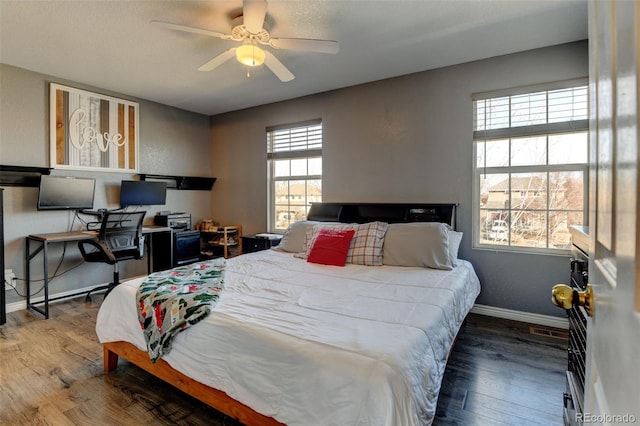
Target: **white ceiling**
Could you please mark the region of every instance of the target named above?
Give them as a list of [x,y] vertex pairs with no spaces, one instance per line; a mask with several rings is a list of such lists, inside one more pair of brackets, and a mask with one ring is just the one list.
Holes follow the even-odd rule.
[[337,55],[270,49],[297,78],[285,84],[263,66],[254,69],[248,79],[245,68],[233,59],[210,72],[197,71],[197,67],[238,43],[205,36],[165,29],[149,24],[153,19],[228,33],[231,28],[231,19],[242,12],[242,0],[195,1],[137,0],[122,1],[104,0],[64,1],[0,0],[0,62],[112,91],[208,115],[230,111],[435,68],[587,38],[587,0],[369,0],[269,0],[266,21],[273,37],[311,38],[335,40],[341,44]]

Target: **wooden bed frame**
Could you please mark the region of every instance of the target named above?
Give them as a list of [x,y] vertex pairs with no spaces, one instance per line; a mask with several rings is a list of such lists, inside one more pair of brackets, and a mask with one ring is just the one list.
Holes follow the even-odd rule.
[[[130,343],[121,341],[103,343],[104,361],[104,372],[116,370],[119,356],[204,403],[248,426],[274,426],[283,424],[272,418],[259,413],[246,405],[230,397],[226,393],[203,384],[175,370],[165,361],[161,359],[155,363],[151,362],[148,352],[139,349]],[[332,222],[351,222],[364,223],[379,220],[390,223],[413,222],[440,222],[447,223],[455,229],[457,204],[407,204],[353,203],[313,203],[308,214],[308,220]],[[450,354],[455,342],[455,337],[449,352]]]
[[210,387],[190,378],[174,369],[165,361],[161,359],[155,363],[151,362],[148,352],[139,349],[130,343],[121,341],[103,343],[104,359],[104,372],[116,370],[118,358],[121,357],[148,372],[154,376],[174,386],[189,395],[248,426],[261,425],[267,426],[284,425],[274,419],[263,415],[229,396],[224,392]]

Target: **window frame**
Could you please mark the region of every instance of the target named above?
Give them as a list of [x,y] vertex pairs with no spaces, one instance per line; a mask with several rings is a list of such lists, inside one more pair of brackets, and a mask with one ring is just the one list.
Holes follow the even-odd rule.
[[[511,185],[514,173],[538,173],[546,175],[546,198],[545,208],[537,210],[545,215],[546,232],[549,230],[549,216],[555,212],[578,212],[572,209],[552,209],[550,202],[551,197],[549,173],[558,172],[581,172],[583,179],[582,207],[583,225],[588,224],[589,164],[588,154],[589,150],[589,127],[588,110],[586,119],[516,126],[511,127],[511,117],[509,117],[509,126],[496,129],[486,129],[487,124],[483,123],[484,129],[475,130],[477,117],[476,102],[493,98],[510,97],[541,92],[586,87],[588,97],[588,78],[578,79],[490,92],[477,93],[472,96],[473,116],[473,150],[472,227],[472,244],[474,249],[511,252],[520,252],[553,255],[568,255],[570,248],[557,248],[549,247],[552,235],[546,235],[547,247],[528,247],[520,245],[511,245],[510,230],[507,244],[494,244],[481,242],[482,226],[482,212],[486,210],[498,210],[505,211],[508,218],[516,211],[522,210],[513,207],[511,201],[506,208],[484,209],[480,207],[481,189],[481,180],[484,175],[505,174],[508,180],[508,199],[511,200],[512,194]],[[512,140],[522,137],[534,137],[537,136],[546,136],[546,164],[534,165],[512,165],[500,166],[478,166],[478,148],[481,144],[495,140],[509,140],[508,158],[512,159],[511,154]],[[549,162],[549,137],[555,135],[586,132],[586,149],[587,161],[583,163],[567,163],[555,164]],[[589,108],[588,98],[585,106]],[[509,220],[509,231],[511,225]],[[546,105],[548,113],[548,103]]]
[[[322,182],[322,170],[320,174],[308,174],[308,169],[306,175],[292,175],[276,177],[276,162],[279,160],[288,160],[320,158],[322,161],[322,146],[324,137],[323,130],[323,124],[321,119],[307,121],[268,127],[266,129],[267,155],[267,222],[268,232],[277,233],[283,233],[286,229],[276,228],[277,220],[277,216],[276,207],[282,203],[276,203],[276,186],[277,182],[295,181],[302,181],[307,182],[313,180],[319,180]],[[320,134],[319,143],[315,140],[312,148],[300,149],[294,147],[288,150],[273,150],[272,133],[281,130],[290,130],[298,128],[309,128],[320,125]],[[309,197],[305,189],[304,204],[308,209],[310,205]],[[322,200],[322,183],[321,188],[320,201]],[[306,140],[308,145],[309,139]]]

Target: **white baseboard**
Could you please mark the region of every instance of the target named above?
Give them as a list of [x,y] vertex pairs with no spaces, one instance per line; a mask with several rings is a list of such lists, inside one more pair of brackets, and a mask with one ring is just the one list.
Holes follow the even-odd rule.
[[[57,299],[54,301],[50,301],[50,305],[51,304],[66,300],[72,297],[79,297],[78,293],[85,293],[101,285],[106,285],[107,283],[102,284],[98,284],[83,288],[80,288],[63,292],[48,295],[50,299]],[[6,306],[6,312],[8,313],[26,309],[27,305],[26,300],[21,300],[23,301],[8,303]],[[36,303],[44,301],[44,296],[38,296],[32,298],[32,303]]]
[[512,310],[489,306],[476,304],[471,310],[471,313],[488,316],[523,322],[557,328],[564,329],[568,329],[568,320],[564,318]]
[[21,302],[16,302],[10,303],[6,305],[6,313],[9,313],[17,311],[26,309],[26,301],[19,301]]

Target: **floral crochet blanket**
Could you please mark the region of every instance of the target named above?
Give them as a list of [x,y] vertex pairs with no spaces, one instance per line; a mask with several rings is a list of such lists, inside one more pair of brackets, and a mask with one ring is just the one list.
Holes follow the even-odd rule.
[[205,318],[217,302],[224,287],[224,279],[225,259],[221,258],[205,262],[200,262],[150,274],[137,290],[138,312],[138,317],[144,336],[151,361],[155,362],[171,350],[172,340],[175,335],[181,331]]

